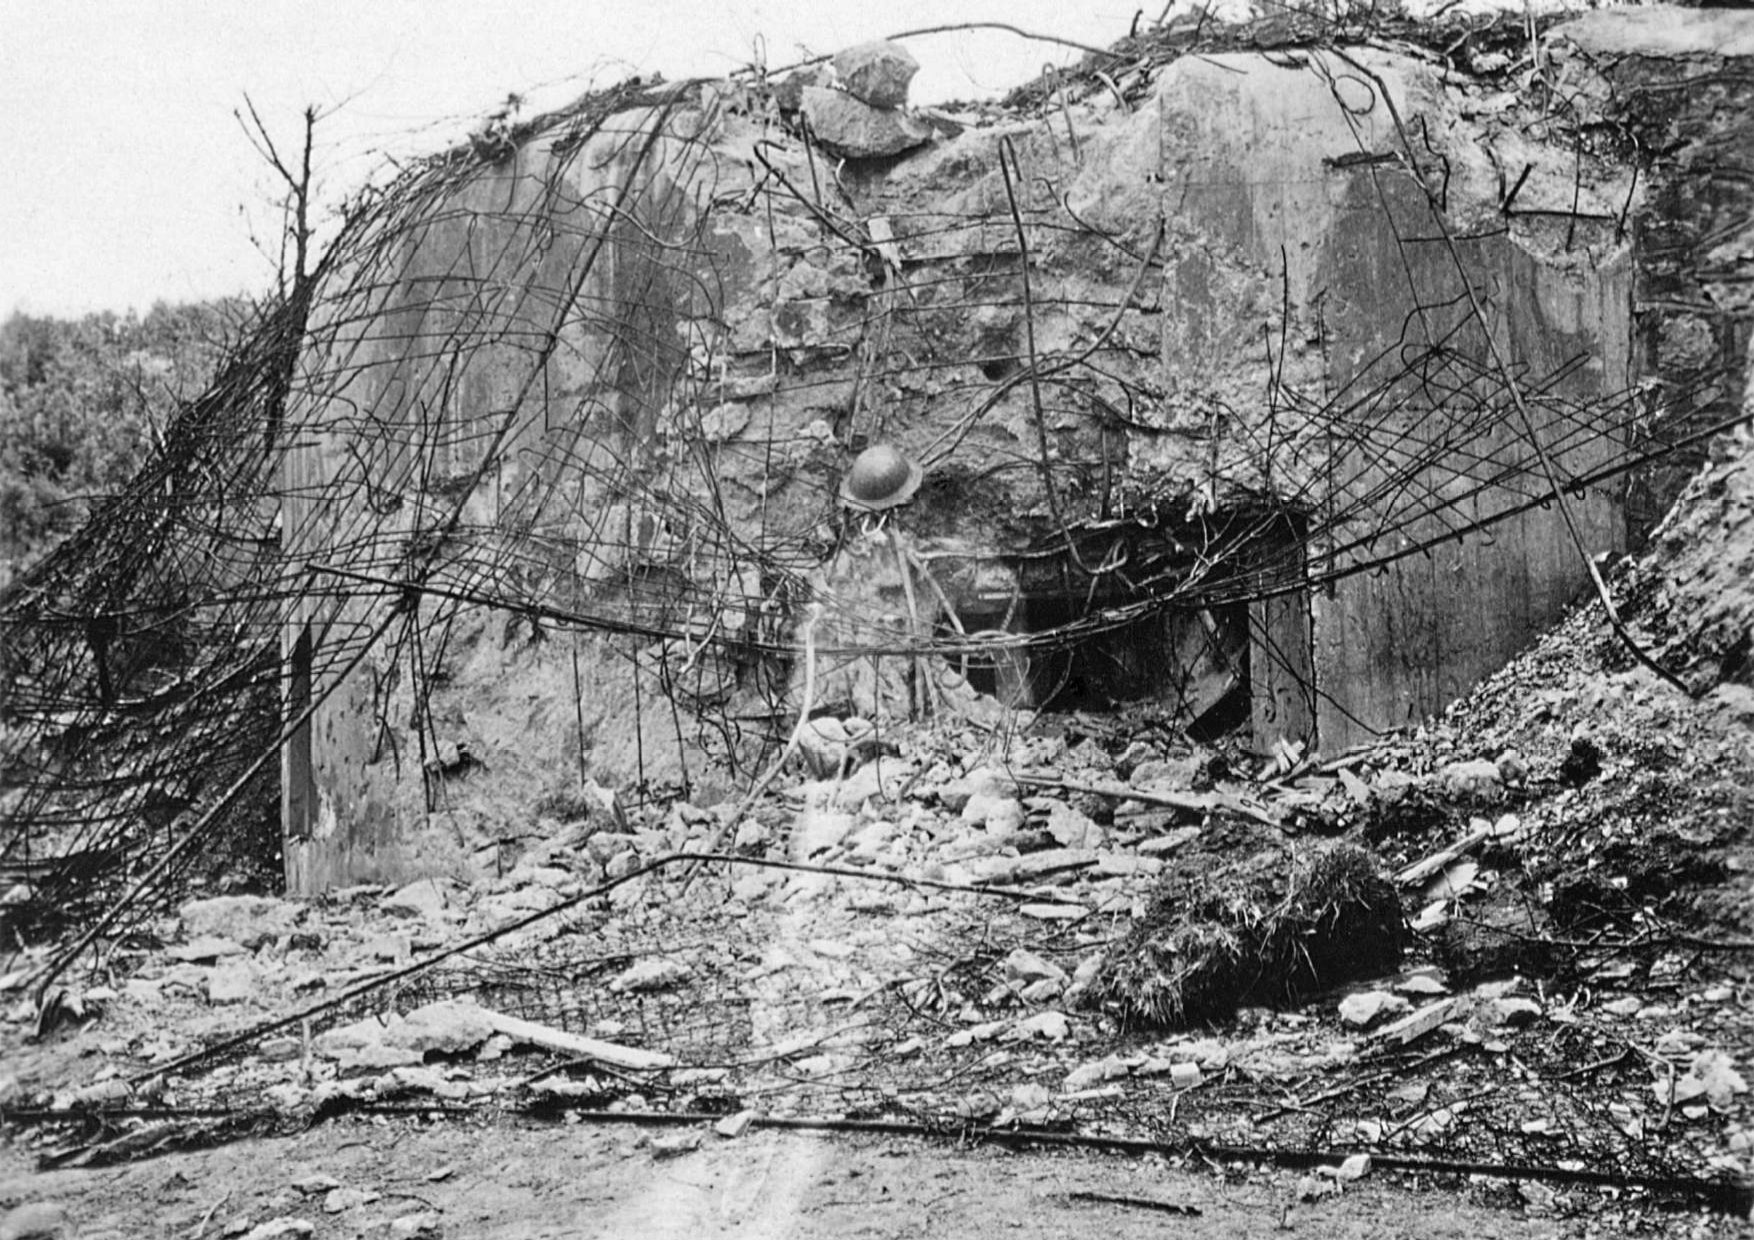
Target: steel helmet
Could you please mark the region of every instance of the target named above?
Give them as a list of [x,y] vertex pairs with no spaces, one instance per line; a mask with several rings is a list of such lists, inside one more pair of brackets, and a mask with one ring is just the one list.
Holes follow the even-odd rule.
[[843,479],[839,492],[842,502],[852,508],[868,511],[881,511],[901,505],[913,497],[923,478],[922,467],[889,444],[876,444],[867,448],[857,456]]

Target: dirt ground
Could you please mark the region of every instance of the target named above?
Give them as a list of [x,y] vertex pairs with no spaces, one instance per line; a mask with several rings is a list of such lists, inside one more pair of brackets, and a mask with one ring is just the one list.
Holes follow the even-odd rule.
[[[1267,1237],[1573,1237],[1628,1234],[1745,1235],[1747,1224],[1697,1213],[1653,1214],[1593,1193],[1540,1207],[1500,1180],[1441,1186],[1375,1172],[1318,1201],[1299,1200],[1300,1172],[1265,1168],[1182,1168],[1150,1156],[1018,1152],[915,1139],[753,1132],[731,1141],[707,1134],[699,1149],[665,1157],[653,1148],[658,1133],[636,1126],[358,1120],[325,1125],[292,1139],[248,1141],[105,1169],[31,1173],[29,1156],[14,1144],[0,1153],[0,1200],[63,1206],[65,1236],[96,1240],[142,1237],[309,1236],[320,1238],[414,1235],[532,1240],[537,1237],[863,1237],[944,1236]],[[29,1234],[11,1230],[0,1216],[0,1237]]]

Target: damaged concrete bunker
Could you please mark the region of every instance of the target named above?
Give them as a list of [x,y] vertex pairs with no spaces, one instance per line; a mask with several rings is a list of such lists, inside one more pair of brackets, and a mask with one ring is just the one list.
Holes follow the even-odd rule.
[[[751,782],[805,711],[874,726],[936,711],[994,726],[1020,712],[1149,707],[1174,728],[1336,753],[1436,711],[1507,660],[1591,584],[1590,559],[1625,548],[1651,519],[1625,481],[1739,405],[1729,373],[1747,334],[1691,312],[1637,311],[1658,264],[1691,261],[1651,230],[1635,135],[1683,119],[1633,119],[1588,16],[1546,31],[1540,81],[1510,90],[1492,27],[1469,33],[1450,56],[1292,36],[1266,51],[1253,28],[1159,26],[991,108],[908,109],[905,53],[871,47],[784,77],[625,85],[524,123],[497,122],[356,202],[320,268],[213,400],[203,463],[161,486],[196,496],[159,523],[179,608],[215,633],[248,635],[182,681],[275,696],[274,728],[158,727],[159,769],[228,749],[212,776],[175,792],[185,820],[249,779],[273,800],[292,891],[469,868],[506,821],[582,815],[605,789],[706,801]],[[848,504],[847,471],[874,445],[917,468],[903,504]],[[84,628],[42,624],[61,697],[92,678]],[[26,585],[42,601],[85,588],[70,555]],[[139,817],[107,774],[90,784],[108,822]],[[103,749],[103,726],[81,716],[59,734]]]
[[[583,770],[607,785],[702,779],[709,767],[743,767],[798,706],[797,628],[806,599],[822,604],[815,707],[868,717],[957,707],[981,691],[1010,706],[1087,709],[1155,699],[1192,726],[1237,726],[1337,750],[1439,708],[1554,619],[1587,579],[1567,518],[1591,555],[1620,548],[1625,521],[1611,490],[1585,481],[1619,457],[1631,358],[1629,238],[1615,216],[1630,170],[1589,185],[1601,208],[1554,222],[1540,212],[1574,197],[1570,153],[1531,147],[1513,226],[1503,226],[1501,173],[1431,66],[1405,56],[1364,51],[1192,57],[1088,87],[1062,107],[970,119],[901,112],[916,136],[891,153],[855,123],[890,111],[813,86],[791,114],[781,93],[727,81],[629,89],[507,142],[490,159],[438,165],[365,224],[320,289],[285,421],[283,545],[321,581],[286,623],[295,712],[313,692],[324,699],[288,748],[283,775],[289,875],[297,888],[430,866],[449,773],[478,762],[505,786],[552,798]],[[892,444],[924,469],[911,504],[879,515],[846,509],[836,491],[858,450]],[[400,606],[403,619],[360,661],[344,658]],[[1544,500],[1543,464],[1570,488],[1566,515]]]

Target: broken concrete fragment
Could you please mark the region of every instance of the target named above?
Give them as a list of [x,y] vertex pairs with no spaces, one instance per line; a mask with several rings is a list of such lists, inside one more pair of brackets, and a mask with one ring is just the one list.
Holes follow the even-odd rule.
[[969,799],[962,809],[962,821],[982,824],[989,833],[1004,836],[1016,831],[1023,824],[1024,814],[1021,802],[1016,797],[978,793]]
[[884,40],[865,43],[840,51],[833,60],[836,77],[848,93],[867,104],[879,109],[898,108],[906,104],[909,85],[919,69],[918,61],[901,45],[891,41]]
[[648,957],[637,962],[624,971],[609,983],[610,991],[616,993],[632,993],[656,991],[671,987],[686,979],[691,972],[688,966],[679,961],[655,957]]
[[1073,848],[1055,848],[1025,854],[1016,859],[1015,873],[1018,878],[1026,881],[1047,879],[1051,876],[1060,876],[1068,880],[1078,871],[1090,868],[1096,862],[1096,855],[1092,850]]
[[756,1111],[745,1109],[720,1119],[714,1126],[715,1132],[722,1137],[733,1139],[741,1136],[749,1128],[756,1116]]
[[1075,1092],[1108,1080],[1126,1076],[1130,1070],[1126,1061],[1119,1056],[1111,1055],[1101,1060],[1080,1065],[1067,1074],[1063,1087],[1066,1093]]
[[1353,1028],[1366,1028],[1385,1016],[1398,1014],[1407,1011],[1410,1005],[1406,999],[1386,991],[1374,990],[1349,995],[1339,1003],[1338,1014],[1343,1024]]
[[841,845],[858,825],[858,819],[854,814],[807,807],[798,817],[793,826],[790,850],[790,859],[800,862],[807,862]]
[[1067,975],[1063,969],[1028,949],[1019,947],[1013,950],[1004,961],[1005,976],[1009,979],[1030,982],[1045,979],[1066,979]]
[[443,1216],[437,1211],[428,1210],[396,1217],[390,1221],[388,1233],[392,1240],[439,1234],[443,1225]]
[[807,85],[802,92],[802,110],[814,136],[821,145],[833,153],[849,159],[868,159],[895,156],[920,146],[931,140],[934,132],[930,126],[898,110],[875,108],[845,92]]
[[962,776],[944,784],[938,789],[938,797],[941,804],[952,813],[960,813],[975,795],[1001,796],[1016,796],[1018,789],[1017,782],[1005,773],[983,766],[976,766]]
[[1193,757],[1172,759],[1157,759],[1140,762],[1132,771],[1128,781],[1131,787],[1164,791],[1192,789],[1200,765]]
[[437,878],[423,878],[410,883],[396,891],[381,898],[378,905],[381,910],[395,915],[434,917],[444,912],[448,903],[446,891]]
[[381,1194],[364,1189],[345,1187],[337,1187],[326,1194],[322,1203],[322,1208],[325,1214],[339,1214],[380,1199]]
[[310,1236],[315,1230],[315,1225],[308,1220],[289,1216],[266,1221],[244,1234],[243,1240],[280,1240],[284,1237],[299,1236]]
[[1452,799],[1463,801],[1497,801],[1503,796],[1503,778],[1498,764],[1484,760],[1475,760],[1448,764],[1438,771],[1437,780],[1442,791]]
[[1375,1036],[1384,1042],[1403,1045],[1424,1036],[1446,1022],[1460,1010],[1461,1002],[1457,998],[1451,997],[1436,1001],[1418,1009],[1379,1031]]
[[258,972],[250,960],[237,960],[216,965],[209,974],[206,987],[208,1002],[215,1005],[223,1005],[243,1002],[256,995],[258,987]]
[[1021,1038],[1039,1037],[1052,1042],[1062,1041],[1070,1035],[1070,1022],[1064,1013],[1057,1011],[1043,1011],[1022,1020],[1015,1027],[1014,1033]]
[[1492,1026],[1516,1028],[1525,1026],[1540,1018],[1542,1011],[1541,1005],[1534,1000],[1520,997],[1500,997],[1492,1000],[1484,1006],[1483,1014]]
[[314,1041],[314,1049],[322,1056],[340,1061],[343,1066],[387,1067],[422,1063],[427,1052],[454,1053],[470,1050],[487,1039],[494,1030],[485,1010],[470,1004],[444,1001],[423,1006],[405,1016],[371,1017],[321,1033]]
[[304,917],[306,907],[294,902],[258,896],[223,896],[186,902],[178,912],[188,934],[195,939],[211,936],[233,940],[248,949],[291,932]]
[[238,942],[229,938],[209,935],[195,938],[189,942],[169,948],[166,953],[170,958],[191,963],[203,963],[215,961],[223,957],[243,954],[245,950]]
[[1048,814],[1046,828],[1060,846],[1067,848],[1095,848],[1103,841],[1103,829],[1085,814],[1057,798],[1031,798],[1047,803]]

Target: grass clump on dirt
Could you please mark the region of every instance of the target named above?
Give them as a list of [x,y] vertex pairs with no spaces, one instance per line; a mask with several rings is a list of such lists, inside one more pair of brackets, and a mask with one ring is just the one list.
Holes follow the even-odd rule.
[[1386,973],[1400,965],[1406,935],[1399,898],[1367,852],[1353,844],[1327,844],[1298,858],[1281,850],[1204,871],[1185,865],[1168,871],[1144,916],[1106,957],[1086,994],[1086,1005],[1112,1014],[1126,1027],[1176,1028],[1228,1019],[1241,1005],[1282,1005],[1333,985]]

